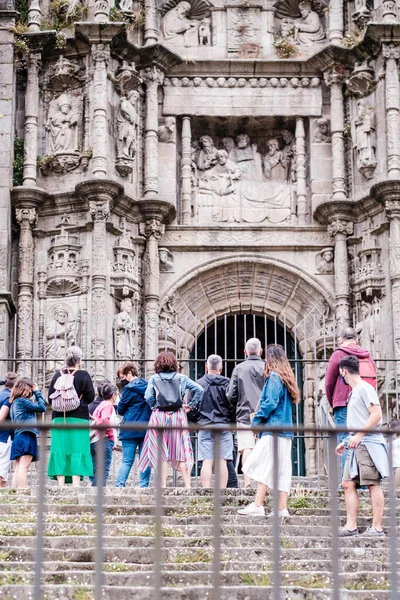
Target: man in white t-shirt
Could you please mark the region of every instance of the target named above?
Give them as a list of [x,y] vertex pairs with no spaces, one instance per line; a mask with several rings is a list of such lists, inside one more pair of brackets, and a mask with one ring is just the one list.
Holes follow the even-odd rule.
[[[373,386],[361,378],[359,372],[359,359],[353,355],[348,355],[339,361],[339,374],[352,389],[347,406],[347,427],[352,434],[337,446],[336,453],[341,456],[345,449],[349,449],[344,469],[342,484],[345,494],[347,519],[344,527],[340,528],[339,533],[340,538],[358,535],[357,520],[359,502],[357,488],[366,485],[370,493],[373,515],[372,526],[360,535],[371,537],[383,537],[382,522],[384,506],[384,498],[381,486],[381,479],[389,476],[389,468],[386,441],[378,429],[381,424],[382,412],[377,394]],[[360,433],[358,429],[373,429],[373,433]]]

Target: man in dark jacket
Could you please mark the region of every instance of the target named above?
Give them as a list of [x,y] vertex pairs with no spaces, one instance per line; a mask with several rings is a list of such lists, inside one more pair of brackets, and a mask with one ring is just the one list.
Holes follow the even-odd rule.
[[[120,379],[121,386],[123,389],[120,401],[117,406],[117,410],[118,414],[123,416],[122,424],[137,422],[141,422],[148,423],[151,414],[151,410],[144,396],[147,386],[147,380],[138,377],[138,372],[134,363],[130,361],[123,364],[117,371],[117,375]],[[119,437],[122,443],[122,460],[117,479],[116,487],[125,487],[130,471],[135,460],[136,451],[137,449],[140,457],[141,453],[146,431],[131,430],[129,431],[121,431]],[[151,473],[150,467],[140,474],[139,488],[148,487]]]
[[[343,357],[351,355],[355,356],[359,359],[366,359],[371,362],[373,366],[372,371],[376,371],[375,364],[368,350],[364,349],[358,345],[358,340],[357,335],[354,329],[350,327],[346,327],[341,332],[339,338],[339,346],[332,355],[328,364],[325,383],[327,398],[333,410],[334,423],[338,427],[346,427],[347,417],[347,403],[351,390],[350,386],[343,380],[339,373],[339,362]],[[337,438],[339,444],[349,435],[346,433],[338,433]],[[342,456],[342,472],[347,456],[347,450]]]
[[[230,401],[236,408],[236,413],[238,450],[242,455],[242,466],[243,466],[255,445],[254,435],[250,430],[241,432],[241,428],[250,426],[250,415],[255,412],[260,398],[264,383],[264,363],[261,357],[262,351],[261,342],[256,338],[251,338],[246,343],[245,350],[246,360],[235,367],[233,371],[229,387],[227,391],[227,396]],[[246,476],[244,476],[245,487],[250,487],[252,481]]]
[[[221,375],[222,369],[222,358],[216,354],[208,356],[206,367],[206,374],[196,382],[203,387],[204,392],[199,409],[198,423],[202,425],[227,424],[231,422],[231,405],[226,396],[226,391],[229,384],[229,379]],[[212,484],[212,478],[213,466],[215,462],[214,447],[215,434],[211,431],[199,431],[198,444],[198,460],[202,461],[201,478],[201,483],[204,488],[210,488]],[[226,488],[228,479],[227,461],[232,461],[233,453],[233,437],[231,431],[221,432],[220,445],[219,469],[220,475],[220,488]]]

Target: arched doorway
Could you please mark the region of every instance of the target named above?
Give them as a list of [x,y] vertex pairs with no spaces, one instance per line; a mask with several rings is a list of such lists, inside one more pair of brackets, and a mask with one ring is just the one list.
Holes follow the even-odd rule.
[[[297,342],[285,325],[280,323],[276,318],[251,314],[237,314],[233,315],[225,315],[205,323],[204,329],[200,335],[195,337],[189,360],[189,369],[190,375],[194,380],[199,378],[205,373],[205,363],[207,356],[214,353],[220,355],[223,359],[223,375],[230,377],[235,366],[244,359],[244,349],[246,340],[252,337],[257,337],[261,342],[264,349],[269,344],[280,344],[284,349],[290,361],[300,388],[302,388],[303,377],[301,357]],[[305,475],[305,450],[304,437],[296,436],[294,440],[292,452],[293,470],[294,475]],[[293,419],[294,423],[302,424],[304,415],[303,402],[298,405],[293,405]]]

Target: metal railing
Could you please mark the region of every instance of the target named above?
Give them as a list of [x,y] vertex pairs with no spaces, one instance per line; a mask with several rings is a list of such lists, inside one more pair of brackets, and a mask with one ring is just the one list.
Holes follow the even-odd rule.
[[[272,519],[273,531],[272,541],[273,553],[273,600],[281,600],[280,542],[281,525],[278,513],[278,443],[279,433],[286,432],[301,435],[321,436],[328,439],[329,464],[334,465],[329,474],[329,506],[331,517],[331,529],[332,599],[340,600],[341,591],[340,560],[338,490],[339,480],[335,450],[337,444],[336,437],[338,433],[348,432],[347,428],[315,427],[296,426],[292,427],[277,427],[260,426],[250,428],[256,434],[268,433],[273,436],[273,515]],[[38,481],[36,549],[35,553],[34,600],[42,600],[42,575],[44,560],[44,540],[45,536],[47,437],[49,431],[59,429],[89,429],[89,424],[44,424],[33,426],[40,430],[40,455]],[[163,505],[163,492],[161,487],[162,439],[164,428],[153,426],[158,438],[157,465],[155,476],[154,537],[154,577],[153,596],[155,600],[161,600],[163,580],[162,537]],[[104,436],[100,436],[97,448],[96,533],[94,599],[99,600],[103,597],[103,517],[104,495],[103,487],[104,471]],[[214,493],[213,535],[214,541],[213,564],[213,600],[221,600],[221,497],[219,469],[215,468]],[[396,495],[394,478],[392,475],[389,479],[389,510],[390,522],[389,531],[391,600],[397,600],[398,596],[396,517]],[[186,427],[171,427],[175,430],[188,430],[196,432],[203,430],[213,431],[215,440],[214,457],[219,457],[222,431],[236,431],[235,425],[217,425],[210,427],[190,425]],[[381,433],[387,435],[390,473],[393,473],[393,458],[392,446],[394,438],[400,431],[381,429]],[[136,430],[146,431],[149,427],[143,423],[120,424],[117,428],[123,431]],[[1,422],[0,431],[18,429],[18,423]],[[107,426],[95,426],[96,430],[105,431]],[[364,434],[374,431],[363,429]]]

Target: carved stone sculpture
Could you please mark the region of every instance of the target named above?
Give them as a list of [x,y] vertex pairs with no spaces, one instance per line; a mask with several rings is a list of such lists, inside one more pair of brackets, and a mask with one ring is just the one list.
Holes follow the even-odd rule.
[[362,301],[360,306],[361,318],[360,322],[355,326],[359,337],[359,342],[362,347],[368,350],[375,359],[379,359],[381,356],[382,333],[380,307],[380,302],[378,298],[375,298],[373,303]]
[[211,43],[211,33],[210,18],[206,17],[201,20],[198,30],[199,43],[201,46],[206,45],[210,45]]
[[284,143],[283,154],[284,162],[286,170],[286,181],[296,182],[296,147],[295,138],[292,132],[285,128],[282,132],[282,136]]
[[279,141],[275,138],[270,138],[267,143],[268,148],[268,152],[265,157],[263,164],[264,174],[267,179],[284,181],[286,172],[284,160],[282,151],[279,148]]
[[74,322],[69,322],[69,316],[67,308],[60,303],[53,311],[52,317],[46,327],[46,372],[46,381],[49,382],[55,370],[62,368],[65,363],[65,356],[67,348],[75,342]]
[[120,174],[125,177],[129,175],[133,169],[133,161],[136,154],[137,144],[137,132],[139,121],[139,116],[137,110],[137,102],[140,94],[135,90],[131,90],[127,95],[121,98],[119,112],[117,118],[117,128],[118,132],[117,139],[117,153],[116,168]]
[[166,248],[165,247],[161,247],[159,248],[160,270],[162,272],[173,272],[174,270],[173,256],[171,252]]
[[228,159],[228,154],[226,150],[218,150],[216,153],[216,164],[210,169],[204,172],[199,181],[199,191],[211,192],[213,199],[213,220],[231,222],[235,221],[240,222],[239,209],[239,200],[237,193],[235,182],[241,177],[241,173],[236,164]]
[[317,256],[317,261],[316,259],[317,264],[316,268],[318,273],[323,274],[332,274],[334,271],[334,253],[333,248],[327,247],[322,250]]
[[77,133],[78,115],[70,95],[66,93],[61,95],[55,100],[51,104],[49,112],[49,116],[46,123],[45,128],[48,133],[47,138],[47,154],[51,155],[59,153],[63,153],[76,152],[78,148]]
[[237,149],[236,152],[236,157],[237,163],[242,179],[245,179],[255,181],[262,181],[262,163],[261,156],[257,151],[257,146],[254,144],[250,144],[250,137],[246,134],[239,134],[236,138]]
[[198,169],[203,171],[209,169],[214,165],[215,165],[217,160],[216,157],[217,150],[214,145],[213,139],[209,135],[205,135],[200,138],[199,143],[200,150],[196,153],[195,158],[196,165]]
[[165,120],[164,125],[160,126],[158,130],[158,138],[160,142],[165,143],[175,143],[175,134],[176,124],[175,117],[166,117]]
[[357,169],[368,179],[372,178],[377,165],[376,154],[376,127],[374,110],[362,100],[359,100],[357,104],[358,106],[358,113],[353,122],[353,147],[356,151],[357,161]]
[[314,143],[331,143],[331,137],[329,123],[328,119],[322,117],[316,121],[316,126],[314,130],[312,141]]
[[325,38],[324,29],[319,16],[318,13],[312,10],[311,2],[303,1],[299,5],[300,18],[286,18],[282,20],[281,27],[282,36],[287,38],[292,36],[294,43],[305,45],[312,45],[315,43],[322,42]]
[[129,297],[122,300],[120,306],[120,312],[115,316],[114,325],[115,349],[116,358],[120,360],[133,358],[133,336],[134,322],[131,315],[132,313],[133,307],[131,299]]
[[161,23],[161,32],[164,39],[166,41],[170,44],[184,46],[194,46],[198,45],[198,31],[199,21],[187,18],[191,10],[191,6],[189,2],[181,1],[173,8],[168,11],[163,17]]

